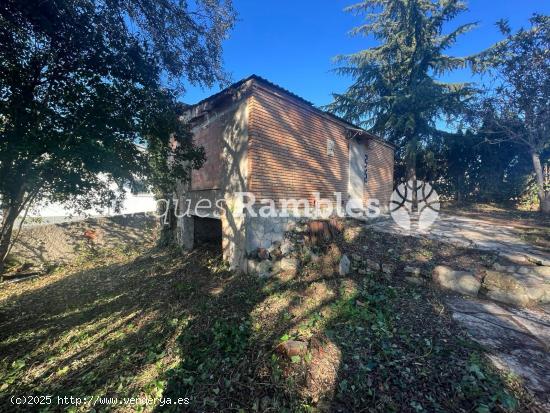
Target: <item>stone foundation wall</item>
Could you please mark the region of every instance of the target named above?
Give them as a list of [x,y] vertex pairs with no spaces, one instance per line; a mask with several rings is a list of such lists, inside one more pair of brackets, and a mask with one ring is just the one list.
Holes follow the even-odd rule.
[[256,217],[247,217],[246,222],[246,253],[249,254],[259,248],[269,248],[275,242],[281,242],[285,232],[291,230],[295,225],[298,218],[294,217],[276,217],[272,218]]

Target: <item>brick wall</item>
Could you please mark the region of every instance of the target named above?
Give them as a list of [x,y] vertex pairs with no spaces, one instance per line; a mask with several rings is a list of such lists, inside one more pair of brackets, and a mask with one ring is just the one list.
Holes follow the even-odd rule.
[[393,188],[394,151],[389,147],[375,140],[370,140],[367,144],[367,153],[368,157],[367,170],[368,175],[365,190],[365,202],[368,202],[369,198],[375,198],[380,201],[380,205],[383,211],[387,210]]
[[[248,112],[248,147],[246,172],[247,190],[255,194],[257,200],[264,198],[276,200],[292,198],[314,200],[314,192],[319,192],[323,198],[334,199],[334,192],[341,192],[345,201],[348,192],[349,172],[348,140],[345,126],[306,107],[301,101],[254,83],[251,95],[245,100]],[[225,189],[224,175],[228,167],[223,155],[223,141],[235,122],[235,111],[222,109],[222,114],[212,114],[213,118],[194,130],[195,143],[205,148],[207,160],[201,169],[192,171],[192,190]],[[374,139],[367,142],[368,164],[368,180],[363,194],[365,203],[370,198],[378,199],[383,207],[387,206],[393,187],[393,149]],[[327,154],[327,140],[334,142],[334,155]]]
[[204,147],[206,157],[206,161],[200,169],[192,171],[191,190],[220,189],[222,182],[222,178],[223,168],[222,159],[223,131],[229,118],[227,114],[225,114],[193,130],[193,137],[195,145]]
[[[312,201],[314,192],[319,192],[323,198],[334,199],[334,192],[341,192],[345,199],[348,182],[348,144],[344,127],[304,107],[290,98],[282,98],[258,86],[254,88],[249,104],[249,161],[248,165],[249,191],[255,194],[257,199],[266,198],[277,200],[284,198],[304,198]],[[327,139],[334,141],[334,155],[327,155]]]

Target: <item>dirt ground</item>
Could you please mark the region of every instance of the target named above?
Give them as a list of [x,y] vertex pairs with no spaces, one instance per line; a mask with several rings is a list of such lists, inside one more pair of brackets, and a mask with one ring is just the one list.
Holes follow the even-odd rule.
[[449,214],[482,220],[493,223],[497,226],[507,226],[515,228],[519,236],[536,246],[550,250],[550,216],[541,213],[537,211],[524,211],[513,208],[491,204],[474,204],[469,206],[449,205],[444,205],[441,210]]
[[42,273],[59,265],[68,264],[73,262],[84,254],[90,246],[112,248],[118,245],[131,246],[140,244],[143,234],[152,229],[156,223],[155,218],[140,214],[134,214],[130,216],[119,216],[95,218],[65,223],[40,225],[36,224],[24,226],[18,236],[9,257],[8,264],[11,269],[16,270],[23,266],[26,272],[35,272]]

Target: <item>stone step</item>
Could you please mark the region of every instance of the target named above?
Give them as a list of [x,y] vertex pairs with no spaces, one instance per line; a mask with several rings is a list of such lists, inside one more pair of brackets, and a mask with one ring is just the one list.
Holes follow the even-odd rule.
[[520,306],[538,306],[550,303],[550,278],[547,273],[546,267],[531,266],[531,267],[511,265],[505,266],[495,262],[493,269],[479,272],[467,271],[458,271],[446,266],[440,265],[435,267],[432,274],[432,280],[442,288],[475,297],[484,297],[498,302]]

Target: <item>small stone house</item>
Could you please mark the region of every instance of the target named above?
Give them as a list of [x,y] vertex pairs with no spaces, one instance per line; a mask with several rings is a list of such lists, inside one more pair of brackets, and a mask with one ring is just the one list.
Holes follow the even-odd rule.
[[[394,152],[393,146],[346,121],[334,115],[320,110],[304,99],[260,77],[253,75],[186,109],[184,119],[191,124],[195,143],[205,148],[206,160],[202,168],[192,171],[190,183],[179,185],[178,196],[179,210],[185,209],[178,219],[178,240],[186,248],[191,249],[199,242],[215,238],[221,239],[223,255],[233,269],[247,270],[247,256],[259,248],[269,248],[273,242],[281,241],[283,235],[300,217],[301,206],[291,214],[281,214],[266,216],[251,213],[243,204],[251,199],[241,194],[249,192],[256,200],[252,210],[258,212],[264,204],[259,200],[272,199],[279,213],[288,199],[307,200],[312,206],[321,199],[328,200],[332,208],[343,207],[347,201],[354,200],[354,208],[365,208],[372,199],[377,201],[382,212],[387,210],[393,186]],[[219,215],[219,208],[222,204],[224,211]]]

